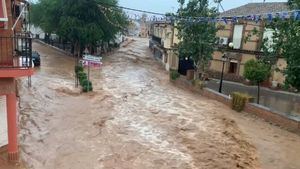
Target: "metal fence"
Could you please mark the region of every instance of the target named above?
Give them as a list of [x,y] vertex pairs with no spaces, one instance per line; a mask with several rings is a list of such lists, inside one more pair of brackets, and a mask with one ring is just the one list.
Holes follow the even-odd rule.
[[26,37],[16,36],[14,37],[0,37],[0,68],[29,68],[33,66],[32,59],[32,40],[30,37]]

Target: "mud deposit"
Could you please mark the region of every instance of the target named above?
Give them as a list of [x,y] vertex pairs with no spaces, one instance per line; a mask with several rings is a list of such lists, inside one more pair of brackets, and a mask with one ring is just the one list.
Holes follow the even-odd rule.
[[37,169],[169,169],[230,169],[241,168],[245,169],[260,168],[260,163],[257,157],[257,150],[248,140],[233,119],[223,114],[224,110],[230,113],[234,113],[228,107],[216,102],[175,87],[168,80],[169,76],[152,57],[147,46],[147,39],[137,39],[137,40],[104,59],[104,65],[101,70],[92,70],[91,77],[95,91],[88,94],[81,94],[79,90],[74,88],[73,59],[38,43],[34,43],[34,49],[40,52],[42,56],[42,65],[33,78],[32,88],[28,89],[24,79],[21,92],[21,136],[22,158],[27,164],[28,168]]

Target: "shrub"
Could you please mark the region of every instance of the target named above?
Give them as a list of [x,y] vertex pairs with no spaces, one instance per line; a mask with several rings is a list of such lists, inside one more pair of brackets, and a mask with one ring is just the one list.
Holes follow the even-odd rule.
[[245,104],[251,100],[253,98],[247,94],[237,92],[233,92],[235,93],[232,93],[232,109],[237,111],[240,112],[244,110]]
[[93,89],[92,85],[84,85],[82,89],[83,89],[83,92],[86,92],[93,91]]
[[170,70],[170,79],[175,80],[180,77],[180,75],[177,70]]
[[79,81],[81,81],[85,79],[87,79],[87,74],[84,72],[80,72],[79,71],[78,76]]
[[88,81],[87,77],[83,77],[79,79],[79,83],[82,87],[84,82],[84,81]]
[[87,77],[86,73],[82,71],[79,71],[78,74],[77,74],[79,79],[83,77]]
[[83,72],[84,70],[85,69],[81,66],[75,66],[75,73],[78,75],[79,72]]
[[93,89],[92,82],[88,80],[87,75],[84,71],[83,67],[81,66],[75,66],[75,72],[77,76],[77,77],[79,80],[80,85],[82,86],[82,91],[85,92],[93,91]]
[[88,86],[86,85],[92,86],[92,82],[87,79],[83,79],[85,80],[82,80],[81,85],[84,86]]

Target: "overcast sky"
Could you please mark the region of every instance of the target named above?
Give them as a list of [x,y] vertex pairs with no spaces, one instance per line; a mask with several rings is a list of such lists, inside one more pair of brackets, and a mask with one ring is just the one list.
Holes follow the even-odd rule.
[[[134,8],[151,11],[162,13],[170,12],[174,12],[177,10],[178,6],[177,0],[119,0],[119,4],[122,6],[131,7],[129,8]],[[223,0],[222,4],[226,11],[227,10],[233,8],[252,2],[263,2],[263,0]],[[266,2],[285,2],[288,0],[266,0]],[[217,4],[212,3],[213,1],[214,0],[210,0],[212,6]]]

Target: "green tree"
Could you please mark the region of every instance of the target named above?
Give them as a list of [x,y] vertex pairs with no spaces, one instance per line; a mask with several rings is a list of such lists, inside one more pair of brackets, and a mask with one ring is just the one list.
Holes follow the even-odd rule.
[[178,16],[181,18],[177,24],[178,31],[179,31],[178,35],[181,40],[179,44],[179,53],[181,57],[188,57],[193,59],[197,71],[197,75],[206,71],[208,64],[212,57],[212,54],[214,50],[214,44],[216,41],[216,35],[217,29],[215,23],[203,20],[199,20],[199,18],[216,17],[218,13],[216,9],[209,7],[209,0],[189,0],[185,6],[185,0],[177,0],[180,4],[180,8],[178,11]]
[[266,64],[261,61],[252,59],[253,60],[250,60],[245,63],[244,72],[244,77],[252,82],[257,84],[258,88],[257,93],[257,102],[259,105],[260,97],[260,83],[261,83],[266,80],[267,80],[270,75],[270,69],[271,69],[270,65]]
[[61,9],[57,7],[60,5],[60,1],[58,0],[51,0],[53,1],[47,0],[41,0],[34,4],[31,4],[31,23],[36,26],[40,27],[45,33],[46,34],[45,39],[48,40],[50,34],[55,32],[57,30],[58,26],[58,22],[61,15]]
[[[299,19],[292,15],[291,17],[283,20],[282,18],[274,18],[272,22],[266,23],[266,28],[273,30],[272,45],[269,44],[269,39],[264,39],[262,48],[264,53],[263,59],[269,63],[274,64],[274,60],[276,61],[279,56],[283,57],[287,61],[287,66],[283,72],[286,76],[285,84],[290,87],[291,86],[299,90],[300,90],[300,59],[299,55],[300,51],[300,23]],[[288,3],[292,9],[299,9],[300,5],[300,0],[289,0]]]
[[300,0],[288,0],[288,3],[291,8],[295,9],[299,9],[300,5]]
[[127,23],[127,20],[123,11],[115,7],[119,1],[115,0],[45,0],[41,0],[37,3],[32,5],[31,11],[32,13],[32,23],[37,26],[41,27],[47,34],[55,33],[62,38],[71,42],[75,48],[76,53],[78,56],[84,47],[93,47],[100,43],[106,42],[107,43],[115,38],[115,36],[118,32],[122,32]]

